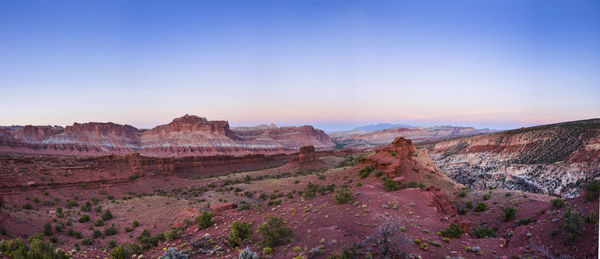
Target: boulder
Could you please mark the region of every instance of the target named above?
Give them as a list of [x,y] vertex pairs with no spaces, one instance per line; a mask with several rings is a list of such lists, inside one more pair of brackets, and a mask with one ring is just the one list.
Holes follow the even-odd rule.
[[442,190],[437,186],[430,185],[432,186],[427,186],[425,190],[428,191],[436,191],[438,192]]
[[210,208],[215,214],[223,211],[237,208],[237,204],[230,202],[224,202],[222,203],[217,203],[210,205]]
[[466,220],[456,219],[452,222],[458,225],[462,230],[464,232],[468,232],[471,228],[472,222],[470,220]]

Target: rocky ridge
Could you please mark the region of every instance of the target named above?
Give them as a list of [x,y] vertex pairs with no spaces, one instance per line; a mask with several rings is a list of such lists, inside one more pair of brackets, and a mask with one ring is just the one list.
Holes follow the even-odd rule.
[[576,196],[585,182],[600,176],[600,119],[561,123],[520,129],[441,142],[431,146],[430,155],[438,166],[453,179],[472,188],[484,189],[490,187],[496,187],[531,192],[546,193],[568,197]]
[[414,142],[419,144],[439,141],[461,137],[478,135],[490,133],[495,131],[488,129],[477,129],[470,127],[437,126],[433,127],[401,127],[372,131],[367,131],[357,130],[341,132],[333,132],[329,134],[335,143],[346,148],[369,148],[386,145],[391,142],[397,137],[404,137],[410,139]]
[[0,127],[0,152],[46,154],[96,155],[138,153],[151,156],[176,156],[225,154],[234,155],[241,155],[258,153],[271,154],[295,152],[299,147],[311,145],[317,148],[329,148],[335,145],[326,133],[311,126],[291,127],[262,126],[241,128],[237,131],[230,129],[228,121],[209,121],[205,118],[192,115],[186,115],[175,119],[170,123],[147,130],[141,130],[129,125],[122,125],[109,122],[105,123],[92,122],[86,123],[75,123],[64,128],[59,126],[22,126]]

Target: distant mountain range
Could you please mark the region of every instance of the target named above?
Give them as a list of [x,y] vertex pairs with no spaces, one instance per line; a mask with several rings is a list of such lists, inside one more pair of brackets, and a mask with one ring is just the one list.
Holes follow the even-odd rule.
[[357,127],[352,130],[355,131],[374,131],[387,129],[394,128],[410,128],[414,126],[407,124],[401,124],[381,123],[377,123],[379,124],[374,124]]

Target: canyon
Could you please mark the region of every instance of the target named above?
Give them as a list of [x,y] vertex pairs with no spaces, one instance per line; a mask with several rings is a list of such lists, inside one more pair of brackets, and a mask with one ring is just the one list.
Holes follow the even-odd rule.
[[[11,240],[35,236],[49,241],[71,258],[157,258],[172,251],[194,258],[237,258],[243,248],[255,251],[262,258],[339,258],[343,255],[384,257],[390,253],[382,250],[377,238],[386,233],[394,233],[393,258],[555,258],[562,256],[581,258],[597,256],[597,218],[600,168],[600,120],[575,121],[499,132],[460,127],[414,127],[326,134],[312,126],[280,127],[270,124],[251,127],[229,127],[228,121],[214,121],[186,114],[170,123],[145,130],[113,123],[75,123],[70,126],[12,126],[0,128],[0,239]],[[266,236],[260,230],[271,217],[280,218],[293,234],[293,238],[282,238],[281,243],[268,248],[262,241]],[[250,228],[249,235],[239,246],[229,241],[234,225],[242,222]],[[563,226],[573,212],[582,220],[575,239]],[[208,226],[202,224],[202,216],[212,215]],[[453,228],[461,234],[450,236],[447,232]],[[125,257],[114,255],[123,246]]]
[[445,173],[458,182],[477,189],[500,188],[540,193],[546,193],[559,196],[573,197],[578,194],[584,183],[600,176],[600,119],[587,120],[561,123],[512,130],[490,134],[439,142],[428,146],[431,156],[435,162]]

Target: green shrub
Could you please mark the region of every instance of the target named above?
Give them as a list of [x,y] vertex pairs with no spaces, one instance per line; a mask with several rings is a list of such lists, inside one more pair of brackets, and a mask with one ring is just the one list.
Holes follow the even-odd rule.
[[470,200],[469,202],[466,202],[466,208],[471,209],[473,208],[473,204]]
[[305,198],[311,198],[315,196],[316,192],[318,189],[318,185],[315,185],[311,183],[313,182],[309,182],[305,188],[303,192]]
[[390,191],[395,191],[400,189],[400,185],[398,182],[388,178],[384,178],[383,181],[384,181],[383,185],[385,190],[389,192]]
[[375,170],[374,173],[375,177],[379,177],[382,176],[383,173],[381,171],[377,170]]
[[344,186],[346,185],[339,187],[336,190],[336,194],[334,197],[336,204],[344,204],[348,203],[354,199],[352,192],[349,190],[348,186]]
[[104,234],[107,236],[116,235],[117,233],[117,232],[116,228],[115,228],[111,226],[112,227],[105,228],[104,230]]
[[195,220],[199,227],[199,229],[204,229],[209,227],[213,225],[212,219],[214,216],[212,212],[203,211],[201,215],[196,217]]
[[65,227],[64,223],[62,222],[58,222],[55,226],[56,233],[57,232],[62,232]]
[[81,216],[78,221],[81,223],[89,222],[90,220],[91,219],[89,214],[85,214]]
[[43,228],[43,234],[47,236],[52,236],[53,234],[52,230],[52,226],[50,222],[49,222],[45,224]]
[[584,190],[586,191],[585,196],[586,201],[588,201],[590,202],[594,200],[599,196],[600,192],[600,181],[594,180],[593,180],[589,182],[584,186]]
[[110,253],[110,259],[128,259],[130,258],[132,254],[131,253],[125,246],[126,245],[121,244],[121,245],[114,247]]
[[585,217],[585,222],[588,223],[592,224],[597,222],[597,218],[598,219],[596,215],[593,211],[589,212]]
[[449,227],[446,230],[442,231],[441,232],[443,236],[448,237],[459,237],[461,236],[463,232],[461,228],[456,224],[454,223],[450,223]]
[[459,195],[459,197],[463,198],[467,196],[467,193],[465,192],[460,192]]
[[487,205],[486,204],[482,202],[478,202],[475,207],[474,210],[476,212],[481,212],[486,210],[487,209]]
[[74,207],[78,207],[79,205],[77,201],[73,199],[72,200],[68,200],[67,205],[66,203],[66,207],[70,209],[70,208]]
[[369,176],[371,172],[375,169],[374,167],[369,165],[369,166],[364,167],[364,168],[359,171],[359,174],[361,178],[365,178]]
[[33,208],[33,206],[31,204],[27,203],[25,204],[24,204],[22,208],[26,210],[32,210]]
[[246,210],[250,210],[251,208],[250,204],[246,203],[241,203],[243,204],[239,204],[237,210],[240,211]]
[[106,209],[106,211],[105,209],[102,215],[102,219],[105,221],[109,220],[113,218],[113,216],[110,210]]
[[574,209],[568,208],[565,213],[563,222],[562,226],[561,226],[565,236],[565,241],[567,245],[571,245],[575,243],[580,239],[583,232],[583,225],[584,225],[582,217]]
[[303,192],[305,198],[310,198],[314,197],[317,193],[323,195],[329,192],[333,192],[335,189],[335,184],[326,185],[324,186],[313,184],[311,183],[313,182],[309,182],[305,188]]
[[134,242],[135,243],[130,243],[128,246],[128,251],[129,249],[130,253],[135,254],[140,254],[142,253],[142,249],[141,248],[138,244]]
[[520,226],[524,225],[528,225],[531,221],[531,219],[529,218],[523,218],[521,219],[520,219],[514,222],[516,223],[516,224]]
[[270,216],[268,220],[259,226],[258,230],[261,234],[263,238],[261,244],[266,247],[273,247],[287,242],[289,238],[293,237],[293,232],[290,228],[286,227],[283,219],[278,217],[274,217]]
[[183,236],[184,233],[182,229],[180,228],[173,228],[171,229],[164,234],[166,235],[164,235],[167,241],[171,241],[176,239],[182,236]]
[[560,208],[564,207],[565,205],[565,201],[563,199],[557,198],[556,199],[552,199],[551,202],[552,206],[557,209]]
[[251,223],[234,221],[230,226],[231,231],[227,237],[227,240],[228,244],[234,247],[241,245],[243,241],[247,240],[251,238],[253,232]]
[[489,200],[490,199],[490,195],[489,194],[485,194],[484,196],[483,194],[483,200]]
[[102,226],[104,225],[104,221],[102,219],[98,219],[94,222],[94,226]]
[[516,210],[515,208],[511,207],[505,207],[504,209],[503,207],[504,217],[504,221],[506,222],[511,220],[515,218]]
[[264,247],[263,250],[263,255],[271,255],[272,253],[272,248],[270,247]]
[[139,226],[139,221],[137,220],[133,220],[132,225],[134,228]]
[[21,238],[17,238],[13,240],[4,240],[0,241],[0,253],[4,256],[11,258],[32,258],[55,259],[65,259],[69,258],[64,251],[60,250],[56,250],[55,246],[50,242],[45,242],[39,234],[32,236],[26,244]]
[[93,237],[96,238],[102,237],[102,232],[98,230],[94,230],[93,233]]
[[92,206],[91,202],[87,201],[85,203],[80,206],[80,210],[86,212],[90,211]]
[[88,246],[92,244],[92,240],[88,238],[86,238],[82,240],[81,243],[83,245],[84,245]]
[[473,229],[473,233],[476,238],[483,238],[492,237],[496,237],[495,232],[493,228],[487,228],[479,227],[475,229]]
[[282,201],[280,200],[272,200],[274,201],[270,201],[266,204],[269,206],[271,206],[280,205]]
[[110,240],[107,244],[108,248],[113,248],[117,246],[117,242],[114,240]]
[[165,238],[163,234],[158,234],[154,236],[152,236],[150,232],[146,229],[145,229],[137,239],[142,245],[142,249],[146,250],[147,249],[158,246],[158,242],[161,241],[165,240]]
[[318,175],[318,180],[325,180],[326,178],[326,176],[321,174]]

